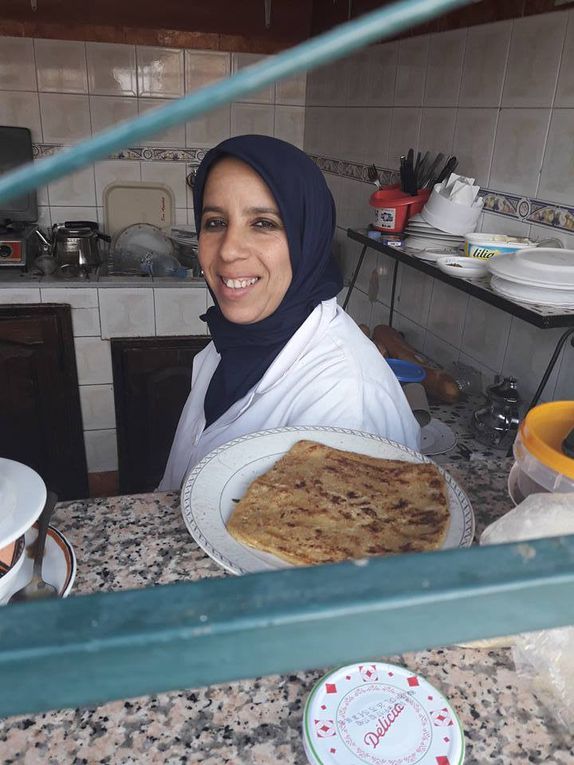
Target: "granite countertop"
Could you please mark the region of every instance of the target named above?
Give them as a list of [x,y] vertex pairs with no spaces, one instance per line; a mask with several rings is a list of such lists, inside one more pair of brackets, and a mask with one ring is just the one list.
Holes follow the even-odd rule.
[[[43,765],[80,764],[200,763],[210,765],[306,765],[300,734],[304,703],[313,685],[329,667],[285,676],[273,676],[108,703],[97,707],[10,718],[0,721],[0,760],[6,765],[39,763]],[[176,494],[161,493],[61,503],[57,508],[53,522],[74,545],[79,568],[72,594],[146,586],[225,575],[195,544],[184,526]],[[534,763],[565,765],[572,762],[572,743],[543,710],[527,686],[515,672],[509,649],[448,648],[380,658],[403,665],[424,676],[445,693],[461,719],[466,741],[466,765]],[[477,519],[477,534],[494,519],[512,508],[505,487],[511,460],[501,459],[461,460],[445,465],[471,497]]]
[[492,460],[497,461],[506,459],[508,448],[499,449],[483,444],[477,440],[472,431],[472,416],[474,411],[484,406],[486,402],[486,396],[479,394],[465,394],[461,396],[459,401],[453,404],[443,404],[431,403],[429,407],[432,418],[450,427],[456,437],[456,442],[453,448],[441,454],[429,455],[431,459],[440,465],[446,466],[451,463],[465,463],[486,460]]

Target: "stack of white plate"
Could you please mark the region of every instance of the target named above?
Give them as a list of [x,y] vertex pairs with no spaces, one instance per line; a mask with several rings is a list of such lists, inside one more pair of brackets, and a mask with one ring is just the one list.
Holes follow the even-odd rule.
[[410,218],[404,231],[405,237],[405,245],[413,249],[422,250],[442,248],[457,249],[463,244],[464,240],[463,236],[448,233],[436,228],[428,223],[418,214]]
[[533,248],[492,257],[488,262],[488,267],[491,274],[491,286],[494,291],[510,299],[525,303],[567,308],[574,308],[574,250],[547,248]]

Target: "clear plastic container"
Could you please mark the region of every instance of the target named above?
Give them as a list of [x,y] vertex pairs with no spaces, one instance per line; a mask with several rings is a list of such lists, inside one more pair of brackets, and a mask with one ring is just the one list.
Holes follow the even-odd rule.
[[531,410],[521,423],[513,448],[515,460],[509,480],[509,493],[517,504],[531,494],[548,492],[567,493],[574,492],[574,460],[563,452],[562,443],[574,426],[574,401],[559,401],[540,405]]

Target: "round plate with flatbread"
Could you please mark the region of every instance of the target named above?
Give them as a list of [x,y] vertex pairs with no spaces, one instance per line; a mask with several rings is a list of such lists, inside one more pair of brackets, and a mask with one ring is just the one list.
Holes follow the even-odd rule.
[[[183,485],[181,503],[183,518],[193,538],[209,556],[228,571],[239,574],[278,569],[298,564],[304,565],[386,552],[377,533],[378,518],[373,518],[366,527],[364,549],[360,542],[364,529],[358,529],[357,520],[370,513],[370,505],[361,488],[349,487],[351,511],[337,526],[339,544],[335,546],[338,556],[329,558],[316,539],[313,544],[304,536],[305,528],[292,525],[295,500],[301,505],[300,517],[306,519],[308,535],[320,528],[333,540],[333,530],[321,523],[314,522],[321,510],[321,496],[345,494],[340,479],[343,467],[330,482],[327,473],[314,481],[318,497],[308,493],[302,469],[298,469],[291,480],[282,473],[279,481],[273,480],[262,490],[277,489],[262,506],[265,512],[255,523],[230,521],[245,495],[250,502],[250,486],[267,475],[274,476],[273,468],[300,442],[314,442],[335,450],[328,456],[341,460],[340,451],[348,452],[357,465],[355,472],[369,488],[374,482],[364,471],[372,470],[376,460],[390,461],[386,467],[390,474],[389,507],[397,517],[404,517],[409,511],[407,500],[418,514],[415,536],[394,551],[399,552],[470,546],[474,535],[474,515],[468,498],[451,476],[423,455],[397,443],[371,434],[340,428],[318,427],[292,427],[262,431],[233,440],[210,453],[189,473]],[[412,488],[414,467],[417,462],[422,470],[418,493]],[[425,484],[440,482],[444,487],[425,491]],[[277,530],[276,539],[269,534],[269,530]],[[276,550],[281,557],[265,550]],[[360,454],[366,457],[362,466]],[[393,486],[402,482],[403,488]]]

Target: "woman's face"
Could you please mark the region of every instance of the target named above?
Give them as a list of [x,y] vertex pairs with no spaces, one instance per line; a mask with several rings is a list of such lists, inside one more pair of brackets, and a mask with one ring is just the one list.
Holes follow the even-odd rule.
[[250,166],[238,159],[228,157],[219,161],[209,173],[204,190],[199,246],[199,259],[206,279],[224,316],[230,321],[240,324],[255,323],[271,315],[279,306],[291,282],[292,274],[287,238],[278,207],[270,190],[263,180]]

